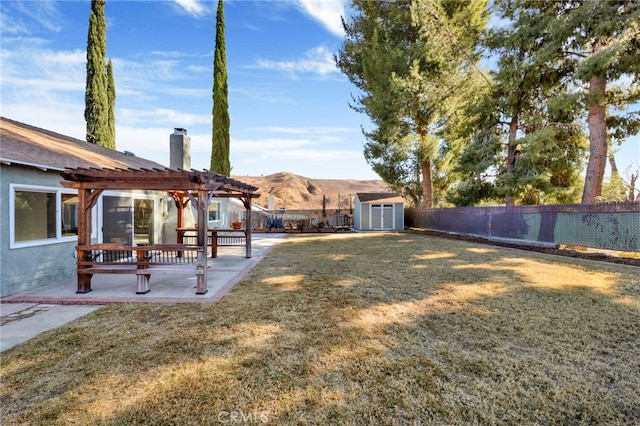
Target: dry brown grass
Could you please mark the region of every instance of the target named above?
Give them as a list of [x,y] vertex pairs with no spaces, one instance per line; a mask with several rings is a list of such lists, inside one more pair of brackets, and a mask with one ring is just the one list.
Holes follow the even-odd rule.
[[640,424],[640,280],[637,268],[564,258],[411,234],[335,234],[318,236],[302,235],[287,239],[217,305],[111,305],[5,352],[2,357],[2,414],[4,424],[228,424],[268,422],[272,424]]

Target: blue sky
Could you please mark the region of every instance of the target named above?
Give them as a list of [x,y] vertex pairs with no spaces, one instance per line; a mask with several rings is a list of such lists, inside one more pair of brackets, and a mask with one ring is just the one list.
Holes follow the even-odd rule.
[[[225,5],[226,42],[231,126],[231,155],[232,175],[264,175],[284,171],[312,178],[355,179],[378,179],[364,159],[362,127],[369,128],[369,118],[350,109],[348,104],[356,90],[334,65],[333,54],[341,47],[343,35],[339,18],[345,14],[346,0],[226,0]],[[211,146],[212,69],[217,1],[180,0],[170,1],[143,0],[137,1],[107,0],[106,8],[108,57],[113,61],[117,91],[116,114],[117,149],[169,165],[169,136],[175,126],[186,128],[192,140],[192,168],[209,168]],[[1,4],[1,97],[0,112],[3,116],[81,139],[85,137],[84,102],[87,29],[90,1],[25,1],[3,0]],[[632,162],[640,163],[640,137],[626,143],[617,155],[620,170]]]
[[[226,46],[231,126],[231,155],[232,175],[258,175],[286,171],[314,178],[379,179],[363,158],[361,125],[368,123],[367,117],[350,109],[348,104],[355,89],[334,65],[333,54],[342,44],[340,17],[345,13],[342,0],[264,1],[225,1]],[[117,149],[169,165],[169,136],[175,126],[187,128],[192,144],[192,168],[209,168],[211,145],[212,76],[216,1],[130,1],[108,0],[105,9],[107,24],[107,54],[113,62],[117,93],[116,110]],[[90,1],[8,1],[2,0],[2,116],[82,139],[84,135],[85,52]]]

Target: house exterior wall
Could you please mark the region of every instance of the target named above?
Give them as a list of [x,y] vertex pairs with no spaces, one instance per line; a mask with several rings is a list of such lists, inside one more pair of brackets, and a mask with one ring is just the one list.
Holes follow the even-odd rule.
[[16,248],[10,248],[10,210],[11,184],[29,185],[56,188],[61,188],[60,182],[62,179],[57,171],[43,171],[33,168],[1,164],[0,169],[0,232],[0,251],[2,255],[0,261],[0,297],[24,291],[49,284],[58,281],[71,278],[76,275],[75,254],[75,247],[77,241],[54,242],[50,244]]
[[360,227],[356,229],[363,230],[370,230],[372,229],[371,224],[371,219],[370,204],[366,203],[360,203],[361,205],[361,213],[359,226]]
[[[62,178],[57,170],[44,171],[31,167],[0,164],[0,297],[3,297],[64,280],[73,279],[76,275],[75,247],[77,243],[77,237],[67,237],[60,240],[48,240],[25,244],[11,245],[12,186],[30,188],[61,189]],[[168,243],[176,241],[175,231],[177,220],[168,215],[168,207],[173,205],[173,201],[168,201],[164,193],[137,191],[126,191],[121,193],[124,197],[145,198],[154,200],[155,210],[149,231],[150,237],[155,243]],[[102,216],[101,208],[102,196],[92,216]],[[102,236],[92,229],[92,241],[97,242]],[[100,228],[102,224],[101,218],[93,217],[91,222]],[[173,234],[165,235],[163,229],[173,229]],[[103,195],[114,195],[114,193],[106,191]]]
[[213,197],[211,200],[212,204],[214,202],[218,203],[218,220],[208,220],[208,226],[214,228],[231,228],[231,222],[235,220],[234,218],[240,214],[244,217],[244,207],[240,208],[232,203],[230,198],[223,198]]

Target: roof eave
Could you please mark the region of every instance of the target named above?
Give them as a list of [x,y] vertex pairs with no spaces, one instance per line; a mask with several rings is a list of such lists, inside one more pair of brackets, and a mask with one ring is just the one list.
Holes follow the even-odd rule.
[[29,167],[36,168],[43,171],[53,171],[60,172],[66,169],[58,167],[48,165],[33,163],[22,161],[4,158],[0,158],[0,163],[7,165],[15,165],[13,164]]

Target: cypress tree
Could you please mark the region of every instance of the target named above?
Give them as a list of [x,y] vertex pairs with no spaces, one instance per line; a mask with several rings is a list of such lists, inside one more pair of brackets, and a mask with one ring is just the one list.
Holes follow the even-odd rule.
[[115,110],[116,92],[112,61],[109,59],[107,66],[107,87],[108,109],[108,120],[109,136],[107,142],[103,146],[116,150],[116,145]]
[[86,138],[87,142],[110,147],[109,136],[109,110],[108,79],[106,67],[106,24],[104,12],[105,0],[92,0],[88,31],[87,46],[86,80],[85,103]]
[[224,13],[223,1],[219,0],[217,9],[216,22],[216,32],[213,71],[213,116],[212,149],[210,170],[223,175],[229,176],[231,169],[229,158],[230,150],[230,137],[229,133],[230,125],[230,121],[228,109],[228,93],[226,59]]

